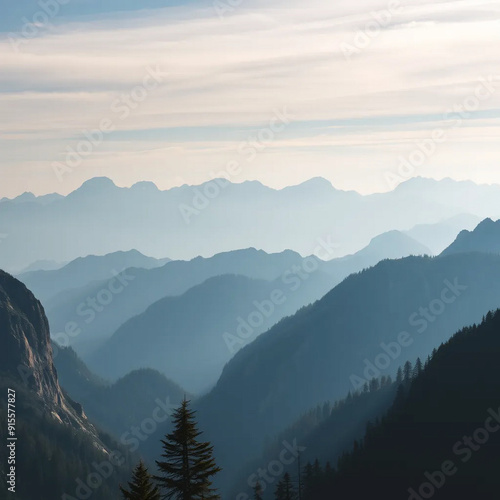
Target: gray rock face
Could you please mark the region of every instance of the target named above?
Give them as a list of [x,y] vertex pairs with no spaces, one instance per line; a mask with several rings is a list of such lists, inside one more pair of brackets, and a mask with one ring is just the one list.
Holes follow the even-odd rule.
[[65,396],[59,385],[57,374],[53,361],[53,354],[50,339],[49,325],[42,305],[28,289],[20,282],[7,273],[0,271],[0,374],[8,380],[24,387],[35,396],[36,406],[42,413],[49,413],[57,420],[73,426],[96,436],[96,431],[86,418],[82,408]]

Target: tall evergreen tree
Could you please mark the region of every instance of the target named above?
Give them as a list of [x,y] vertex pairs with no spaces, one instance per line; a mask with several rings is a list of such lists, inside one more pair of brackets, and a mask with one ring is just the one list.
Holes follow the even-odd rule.
[[160,471],[159,476],[155,476],[162,490],[162,498],[178,500],[215,500],[220,498],[212,486],[212,477],[221,470],[216,464],[213,455],[213,446],[208,442],[199,442],[198,437],[203,433],[198,430],[195,418],[195,412],[189,409],[189,401],[184,400],[179,408],[174,412],[173,417],[174,430],[162,442],[164,452],[162,456],[164,460],[156,462]]
[[410,380],[411,382],[413,367],[412,369],[412,365],[410,361],[407,361],[404,366],[403,370],[404,376],[404,380],[407,384]]
[[296,492],[293,486],[290,474],[286,472],[282,480],[278,482],[275,494],[275,500],[296,500],[297,497]]
[[399,367],[397,371],[396,382],[398,385],[402,383],[403,379],[403,373],[401,367]]
[[417,358],[415,366],[413,370],[413,376],[414,378],[418,377],[421,373],[423,369],[422,363],[420,358]]
[[152,477],[149,473],[147,468],[141,460],[134,470],[132,481],[128,483],[129,489],[128,491],[120,485],[120,489],[125,500],[160,500],[160,493],[158,487],[152,483]]
[[263,495],[263,492],[261,484],[258,481],[254,488],[254,500],[263,500],[262,493]]

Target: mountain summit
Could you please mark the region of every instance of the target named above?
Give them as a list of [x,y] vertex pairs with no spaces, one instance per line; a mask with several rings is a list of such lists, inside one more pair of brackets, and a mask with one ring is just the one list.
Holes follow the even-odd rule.
[[443,251],[442,255],[449,255],[454,253],[473,252],[493,253],[500,254],[500,220],[495,222],[491,219],[487,218],[480,223],[473,231],[464,230],[460,232],[456,239],[448,248]]

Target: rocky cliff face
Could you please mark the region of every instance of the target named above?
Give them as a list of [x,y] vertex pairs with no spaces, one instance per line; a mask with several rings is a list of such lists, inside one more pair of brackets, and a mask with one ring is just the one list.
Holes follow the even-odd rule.
[[40,411],[51,414],[55,419],[70,424],[87,432],[95,434],[94,428],[88,423],[81,407],[64,395],[59,385],[56,370],[53,363],[53,354],[50,340],[49,325],[42,305],[28,289],[22,283],[0,269],[0,374],[6,379],[26,389],[31,393],[37,396]]

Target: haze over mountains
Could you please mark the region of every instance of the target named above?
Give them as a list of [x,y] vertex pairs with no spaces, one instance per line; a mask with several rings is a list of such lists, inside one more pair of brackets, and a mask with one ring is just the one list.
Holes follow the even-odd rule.
[[79,288],[92,282],[106,280],[113,276],[113,272],[118,274],[128,268],[152,269],[163,265],[171,259],[158,259],[147,257],[134,249],[127,252],[117,252],[103,256],[96,256],[92,255],[78,258],[60,268],[53,270],[41,270],[25,272],[17,276],[45,303],[56,294],[66,290]]
[[[19,276],[42,300],[41,304],[18,280],[6,274],[0,275],[0,311],[4,311],[2,342],[15,356],[4,360],[6,379],[21,378],[16,366],[27,364],[35,382],[26,395],[36,408],[46,401],[56,415],[50,422],[51,433],[70,425],[90,434],[106,454],[107,439],[118,439],[132,453],[139,452],[150,464],[158,454],[160,438],[171,428],[166,419],[156,422],[143,441],[132,433],[160,407],[166,412],[192,393],[200,424],[215,448],[217,462],[225,472],[218,481],[223,497],[246,488],[245,477],[263,460],[271,460],[285,438],[293,442],[298,436],[307,448],[304,459],[335,460],[348,471],[344,458],[354,440],[362,440],[367,424],[383,417],[420,374],[397,381],[397,371],[408,360],[425,359],[462,326],[480,322],[484,315],[500,306],[500,223],[487,218],[474,226],[475,216],[460,212],[438,222],[422,224],[404,230],[390,229],[371,238],[363,249],[342,257],[333,256],[338,247],[332,238],[318,239],[307,257],[289,249],[275,254],[250,248],[186,260],[157,259],[132,250],[80,257],[56,270],[26,272]],[[416,191],[409,185],[400,188],[412,205],[433,203],[438,195],[451,206],[455,187],[462,194],[472,186],[449,182],[422,197],[418,192],[422,180],[415,180]],[[75,197],[86,200],[85,191],[38,206],[38,210]],[[324,475],[321,484],[343,489],[331,473]],[[72,438],[66,437],[61,444],[64,456],[71,456]],[[10,203],[11,210],[36,204],[33,200]],[[49,343],[48,325],[43,307],[47,310],[55,352],[54,358]],[[323,182],[312,181],[311,188],[331,192]],[[118,189],[107,183],[101,184],[104,193]],[[439,256],[431,255],[455,235]],[[473,186],[487,199],[489,188]],[[285,193],[270,190],[270,195],[287,197]],[[133,190],[117,190],[127,198]],[[113,438],[104,438],[100,430],[110,433]],[[86,467],[74,458],[77,469]],[[341,193],[346,199],[357,195]]]
[[[0,420],[4,442],[9,444],[10,458],[16,457],[16,461],[1,460],[0,471],[5,479],[13,466],[17,472],[14,482],[15,497],[35,499],[61,498],[64,494],[74,495],[79,485],[78,478],[85,478],[98,467],[108,461],[113,452],[128,456],[125,449],[106,436],[89,421],[80,403],[74,401],[61,389],[53,361],[53,355],[50,343],[48,323],[40,303],[24,285],[8,274],[0,270],[0,387],[3,394],[15,394],[13,402],[9,397],[9,414],[14,408],[14,417],[7,418],[7,397],[0,400]],[[95,498],[101,500],[113,497],[120,482],[126,478],[123,462],[112,465],[114,473],[104,485],[95,492]],[[10,436],[19,436],[18,441],[7,441],[7,428]],[[2,498],[7,498],[6,482],[2,486]]]
[[[255,436],[273,435],[318,402],[338,399],[355,390],[362,390],[364,383],[381,375],[393,375],[406,360],[425,359],[429,353],[462,325],[477,322],[500,301],[500,256],[472,253],[433,258],[419,257],[385,261],[372,268],[348,278],[315,304],[282,321],[236,354],[226,367],[214,390],[199,403],[200,413],[220,454],[220,461],[229,476],[238,453],[228,443],[239,442],[248,455],[258,452],[263,444]],[[217,425],[221,407],[229,419],[221,434]]]
[[[320,238],[332,238],[338,245],[331,257],[338,257],[353,253],[366,246],[373,237],[391,230],[409,230],[417,224],[434,224],[464,213],[484,218],[500,216],[500,187],[453,181],[449,179],[438,181],[420,178],[411,179],[388,193],[363,196],[356,193],[336,190],[328,181],[320,178],[280,190],[271,189],[257,182],[232,184],[225,180],[215,180],[197,187],[188,185],[160,192],[153,183],[141,182],[130,188],[119,188],[106,178],[93,178],[65,197],[56,196],[40,199],[29,196],[0,203],[0,232],[5,235],[1,247],[3,267],[16,273],[38,259],[66,262],[88,254],[102,255],[118,251],[134,249],[157,258],[189,259],[198,255],[209,256],[229,250],[253,247],[276,253],[290,248],[304,255],[312,254]],[[430,240],[424,245],[434,247]]]
[[495,222],[489,218],[483,221],[472,231],[465,230],[461,231],[454,242],[443,251],[442,255],[448,255],[456,253],[471,252],[479,252],[500,254],[500,242],[499,238],[500,228],[500,220]]

